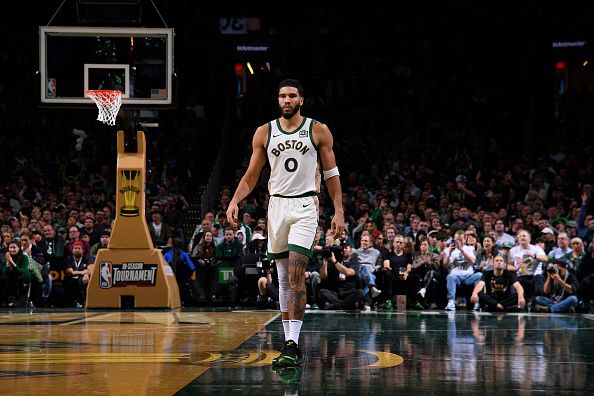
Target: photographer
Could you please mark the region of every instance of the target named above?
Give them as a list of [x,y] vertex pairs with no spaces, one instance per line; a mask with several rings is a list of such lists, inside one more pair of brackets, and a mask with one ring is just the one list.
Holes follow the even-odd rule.
[[352,247],[346,243],[340,246],[325,247],[322,251],[322,263],[320,269],[320,275],[322,282],[319,294],[320,301],[325,303],[325,309],[353,309],[360,308],[364,306],[365,299],[363,291],[360,287],[360,283],[358,275],[358,263],[352,256]]
[[259,294],[257,298],[256,305],[262,308],[267,308],[274,304],[278,303],[279,299],[279,287],[278,278],[276,270],[276,265],[274,261],[272,262],[265,258],[257,262],[257,267],[260,277],[258,280],[258,288]]
[[567,270],[567,262],[562,259],[554,259],[547,269],[547,276],[544,285],[544,296],[536,296],[536,304],[535,312],[548,312],[552,313],[573,311],[578,302],[577,296],[578,284],[577,278]]

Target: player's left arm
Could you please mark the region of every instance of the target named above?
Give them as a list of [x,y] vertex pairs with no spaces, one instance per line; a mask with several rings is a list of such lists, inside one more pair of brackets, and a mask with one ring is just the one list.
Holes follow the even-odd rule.
[[331,222],[331,227],[335,235],[339,236],[344,228],[344,212],[342,198],[342,191],[340,181],[339,174],[333,149],[333,138],[331,133],[327,126],[317,121],[313,127],[314,140],[317,142],[319,154],[323,171],[323,175],[331,198],[333,202],[334,210],[334,215]]

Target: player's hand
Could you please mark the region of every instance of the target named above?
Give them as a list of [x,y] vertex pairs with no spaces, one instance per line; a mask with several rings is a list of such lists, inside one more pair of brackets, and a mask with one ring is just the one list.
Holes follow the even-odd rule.
[[471,303],[477,303],[479,299],[478,294],[475,294],[473,293],[470,298]]
[[234,203],[229,203],[229,205],[226,213],[227,217],[227,219],[230,225],[233,226],[237,227],[238,223],[238,211],[239,213],[238,205]]
[[333,235],[337,236],[339,237],[344,229],[345,228],[344,221],[344,215],[340,213],[335,213],[332,219],[331,224],[331,228]]
[[519,296],[518,299],[518,305],[520,308],[524,308],[526,303],[525,304],[525,299],[521,296]]

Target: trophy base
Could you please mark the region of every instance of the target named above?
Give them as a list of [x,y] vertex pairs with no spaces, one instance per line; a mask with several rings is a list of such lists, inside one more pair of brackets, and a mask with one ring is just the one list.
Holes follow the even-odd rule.
[[139,216],[139,209],[136,207],[122,207],[119,214],[125,217],[134,217]]
[[174,274],[170,266],[166,263],[160,250],[156,249],[99,249],[91,278],[88,285],[87,293],[86,308],[113,308],[117,309],[138,308],[158,308],[175,309],[181,307],[178,285]]

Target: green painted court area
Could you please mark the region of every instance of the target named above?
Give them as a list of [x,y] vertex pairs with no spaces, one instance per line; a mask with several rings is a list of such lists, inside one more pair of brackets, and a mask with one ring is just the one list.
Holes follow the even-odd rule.
[[[178,394],[230,394],[235,391],[252,395],[312,394],[341,395],[503,394],[562,393],[593,394],[594,383],[594,316],[566,315],[510,314],[423,312],[391,313],[316,312],[307,314],[300,341],[305,357],[302,368],[275,372],[270,366],[252,367],[229,367],[224,363],[214,363],[210,369],[182,389]],[[281,346],[283,339],[282,323],[277,319],[240,346],[238,350],[258,350]]]

